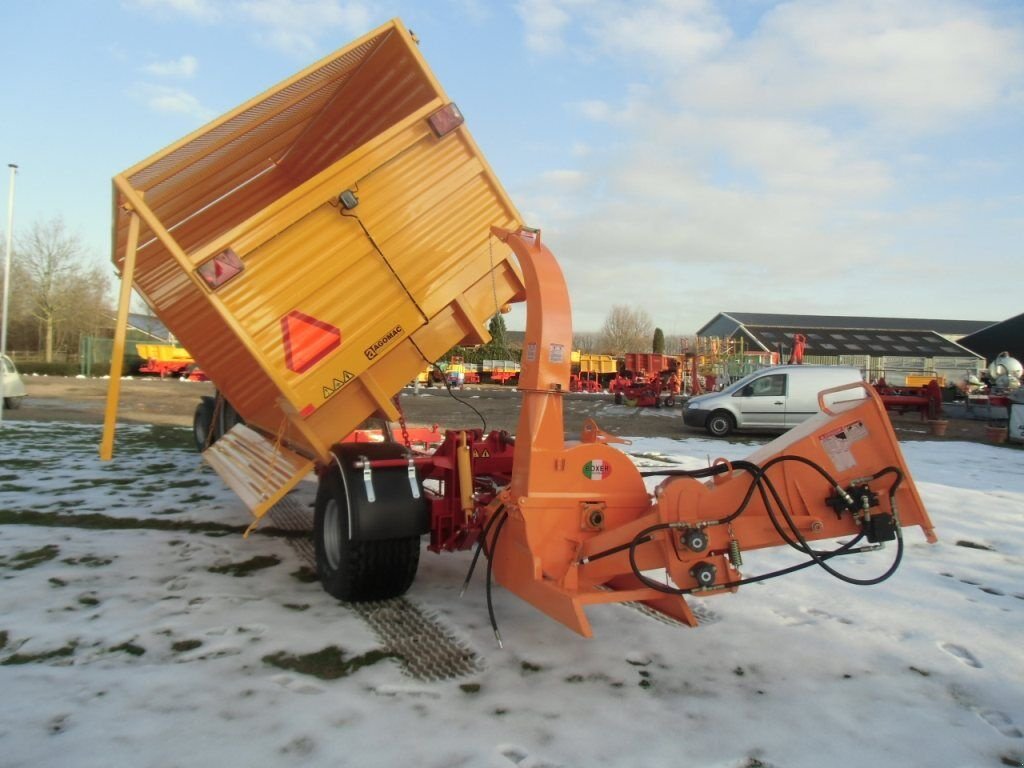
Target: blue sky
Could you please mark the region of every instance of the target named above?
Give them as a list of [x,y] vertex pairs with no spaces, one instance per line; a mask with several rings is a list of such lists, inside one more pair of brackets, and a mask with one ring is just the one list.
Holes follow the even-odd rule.
[[577,330],[598,330],[612,304],[644,308],[667,333],[690,334],[720,310],[1000,319],[1024,312],[1024,2],[756,0],[626,2],[622,0],[443,0],[396,2],[325,0],[66,0],[56,3],[10,0],[0,5],[0,95],[0,161],[19,163],[14,232],[59,213],[98,261],[109,261],[110,177],[396,15],[418,34],[425,55],[529,224],[540,227],[567,274]]

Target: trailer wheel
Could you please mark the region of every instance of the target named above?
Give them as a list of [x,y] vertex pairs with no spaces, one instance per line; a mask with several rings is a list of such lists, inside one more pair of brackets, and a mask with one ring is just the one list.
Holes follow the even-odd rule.
[[706,424],[706,429],[712,436],[723,437],[731,433],[735,428],[735,421],[733,416],[727,411],[714,411],[708,418]]
[[406,536],[398,538],[354,541],[349,538],[349,500],[345,483],[337,466],[332,466],[320,481],[314,509],[314,543],[318,575],[325,591],[340,600],[354,602],[381,600],[396,597],[405,593],[413,583],[418,566],[420,549],[420,535]]
[[[207,446],[207,440],[213,416],[214,408],[214,403],[213,398],[203,397],[200,401],[195,410],[193,422],[193,431],[196,448],[198,452],[202,453]],[[209,441],[211,445],[215,437]]]

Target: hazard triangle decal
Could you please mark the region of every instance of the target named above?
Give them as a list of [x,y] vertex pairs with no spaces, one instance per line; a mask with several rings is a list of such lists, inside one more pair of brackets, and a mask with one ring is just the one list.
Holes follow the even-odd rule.
[[298,311],[294,310],[280,320],[287,367],[294,372],[301,373],[309,369],[341,344],[340,330],[334,326]]

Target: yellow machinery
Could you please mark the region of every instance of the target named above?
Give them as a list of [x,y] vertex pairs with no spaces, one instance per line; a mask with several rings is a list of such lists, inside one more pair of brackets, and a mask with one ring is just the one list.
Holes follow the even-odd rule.
[[[123,277],[115,355],[122,354],[129,286],[134,285],[256,435],[247,433],[238,446],[226,440],[207,459],[259,517],[318,461],[328,461],[330,446],[376,412],[397,418],[393,397],[401,387],[455,345],[487,342],[487,322],[505,303],[524,299],[520,275],[507,250],[490,239],[489,226],[517,227],[520,217],[464,126],[459,112],[429,70],[409,32],[396,19],[113,178],[114,260]],[[119,381],[111,380],[102,455],[110,457]]]

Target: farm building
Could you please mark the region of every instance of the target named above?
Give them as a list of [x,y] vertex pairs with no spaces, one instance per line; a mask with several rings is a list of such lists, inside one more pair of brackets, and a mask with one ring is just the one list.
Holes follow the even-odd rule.
[[1013,357],[1019,360],[1024,360],[1024,313],[974,332],[964,337],[959,341],[962,345],[982,356],[990,362],[1003,352],[1007,352]]
[[696,332],[696,336],[728,339],[741,342],[749,353],[762,352],[767,360],[786,362],[793,348],[796,335],[801,334],[806,338],[804,361],[808,363],[848,365],[860,368],[873,380],[883,376],[892,385],[905,385],[908,376],[935,375],[954,382],[968,372],[976,373],[985,367],[985,359],[956,341],[991,325],[990,321],[776,314],[733,312],[721,312]]

